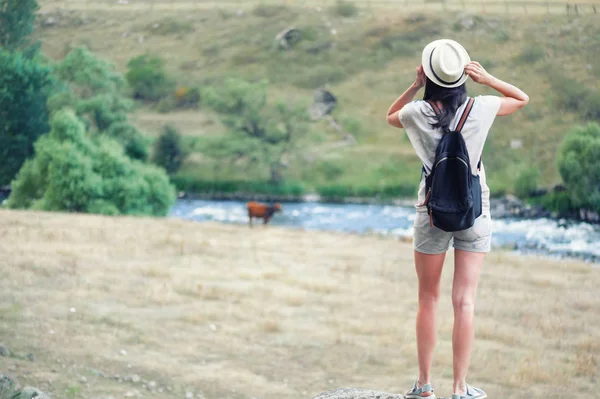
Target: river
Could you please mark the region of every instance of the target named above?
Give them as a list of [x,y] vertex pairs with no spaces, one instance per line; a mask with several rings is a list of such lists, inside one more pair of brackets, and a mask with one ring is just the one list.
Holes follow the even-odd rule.
[[[408,238],[413,235],[414,208],[405,206],[349,204],[332,204],[312,202],[283,203],[283,213],[275,215],[270,224],[277,226],[314,230],[333,231],[363,234],[372,233]],[[542,218],[544,219],[493,219],[493,247],[513,250],[525,254],[533,254],[563,258],[577,258],[600,264],[600,226],[585,223]],[[244,202],[232,201],[179,200],[170,212],[170,216],[198,221],[212,221],[236,224],[247,224],[248,220]],[[257,224],[263,222],[254,220]]]

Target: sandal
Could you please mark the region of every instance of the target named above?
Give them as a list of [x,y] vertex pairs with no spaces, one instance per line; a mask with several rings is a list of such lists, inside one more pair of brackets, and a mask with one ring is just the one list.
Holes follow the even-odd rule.
[[482,399],[487,398],[487,394],[482,390],[478,388],[473,387],[467,384],[466,387],[466,394],[464,395],[454,394],[452,395],[452,399]]
[[[405,399],[421,399],[425,398],[430,399],[436,399],[432,385],[430,383],[426,384],[419,388],[417,386],[419,381],[415,381],[415,382],[411,390],[408,391],[405,395]],[[425,393],[431,393],[428,395],[422,395]]]

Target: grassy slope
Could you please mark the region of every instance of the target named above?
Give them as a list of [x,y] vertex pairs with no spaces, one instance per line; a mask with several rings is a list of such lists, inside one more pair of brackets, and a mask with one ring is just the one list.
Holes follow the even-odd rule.
[[[305,181],[310,187],[331,182],[364,186],[376,186],[382,183],[412,185],[419,179],[419,165],[403,132],[386,126],[383,116],[388,106],[411,81],[423,45],[438,37],[453,37],[466,45],[473,59],[479,60],[494,74],[523,88],[531,96],[531,103],[524,112],[498,121],[494,127],[484,155],[492,188],[498,190],[512,189],[514,179],[520,171],[533,165],[542,169],[542,184],[549,185],[559,181],[554,157],[563,135],[575,123],[583,122],[579,116],[563,112],[556,104],[556,94],[551,89],[548,71],[567,74],[590,87],[599,87],[600,61],[597,56],[600,29],[595,15],[572,19],[562,16],[508,16],[492,17],[492,28],[479,18],[473,30],[455,30],[456,15],[442,20],[439,14],[428,14],[423,22],[412,23],[405,13],[391,9],[363,11],[355,18],[339,18],[327,10],[317,11],[313,8],[247,8],[243,16],[238,16],[230,9],[180,9],[174,6],[174,11],[153,11],[150,7],[133,12],[113,10],[74,11],[62,20],[88,19],[90,23],[65,27],[39,28],[37,33],[44,43],[44,52],[54,58],[61,58],[69,46],[84,44],[100,55],[113,61],[121,71],[131,57],[147,52],[165,57],[171,75],[184,84],[213,81],[225,75],[270,79],[272,99],[284,99],[301,104],[310,104],[313,87],[328,83],[341,102],[334,115],[345,127],[357,134],[358,145],[334,151],[326,151],[328,143],[338,140],[340,135],[323,122],[312,126],[317,140],[294,163],[288,174],[289,179]],[[225,133],[217,117],[206,110],[161,114],[142,107],[133,118],[148,134],[155,135],[165,121],[175,122],[190,137]],[[273,51],[273,38],[282,28],[295,26],[309,31],[311,37],[292,52]],[[199,177],[210,179],[216,177],[206,158],[199,154],[191,157],[184,170]],[[192,28],[192,33],[157,34],[151,25],[171,19]],[[522,53],[538,46],[545,56],[533,63],[518,59]],[[332,42],[335,48],[314,54],[307,50]],[[510,139],[523,140],[523,149],[510,150]],[[470,82],[470,94],[490,93]],[[249,176],[264,177],[261,171],[250,171]],[[227,177],[243,174],[233,171]],[[336,29],[337,35],[330,34],[331,28]]]
[[[411,246],[394,239],[266,228],[255,228],[143,218],[119,218],[27,212],[0,211],[2,263],[0,285],[0,338],[17,356],[0,359],[0,368],[27,384],[52,392],[53,397],[70,399],[120,397],[137,389],[148,398],[183,398],[186,391],[204,394],[206,399],[239,398],[308,398],[333,387],[356,386],[402,393],[412,383],[416,370],[414,320],[417,303]],[[600,341],[600,306],[597,300],[600,269],[578,262],[557,262],[497,252],[490,255],[482,274],[477,310],[476,340],[469,379],[495,398],[549,398],[569,396],[575,386],[582,397],[595,397],[598,388]],[[449,395],[452,385],[452,313],[450,295],[452,261],[443,276],[438,345],[433,378],[438,394]],[[117,374],[124,378],[134,375],[157,383],[155,394],[143,388],[142,382],[119,382],[112,377]],[[34,362],[20,358],[29,352],[35,355]]]

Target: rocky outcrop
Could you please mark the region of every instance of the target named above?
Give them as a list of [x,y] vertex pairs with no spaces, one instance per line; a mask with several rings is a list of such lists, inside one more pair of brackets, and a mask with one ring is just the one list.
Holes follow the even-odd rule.
[[542,207],[537,205],[530,205],[525,203],[514,196],[510,195],[507,195],[501,198],[491,200],[491,211],[492,217],[497,219],[508,218],[524,218],[529,219],[551,217],[550,213]]
[[331,113],[335,108],[337,104],[337,99],[328,89],[321,88],[316,90],[314,94],[313,103],[309,110],[310,115],[313,120],[317,120],[322,118]]
[[294,27],[290,27],[285,29],[279,33],[277,35],[275,40],[279,49],[284,50],[292,48],[303,39],[303,33],[298,29]]
[[350,388],[343,388],[329,391],[320,394],[313,399],[404,399],[404,396],[399,394],[394,394],[362,389]]
[[19,384],[16,380],[8,376],[0,375],[0,399],[51,399],[48,395],[41,391],[36,388],[30,387],[25,387],[20,390]]

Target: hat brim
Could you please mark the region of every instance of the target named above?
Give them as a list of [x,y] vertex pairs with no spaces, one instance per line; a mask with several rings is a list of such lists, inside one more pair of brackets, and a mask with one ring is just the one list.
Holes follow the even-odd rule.
[[[465,73],[460,80],[452,84],[447,84],[439,80],[435,75],[431,67],[430,62],[430,56],[434,49],[442,44],[451,42],[456,43],[455,41],[448,39],[440,39],[432,42],[427,45],[424,49],[422,55],[422,64],[425,75],[433,82],[438,85],[442,87],[448,88],[452,88],[460,86],[465,83],[469,76]],[[463,57],[465,61],[465,64],[471,61],[469,56],[466,50],[461,46],[460,47],[463,52]]]

